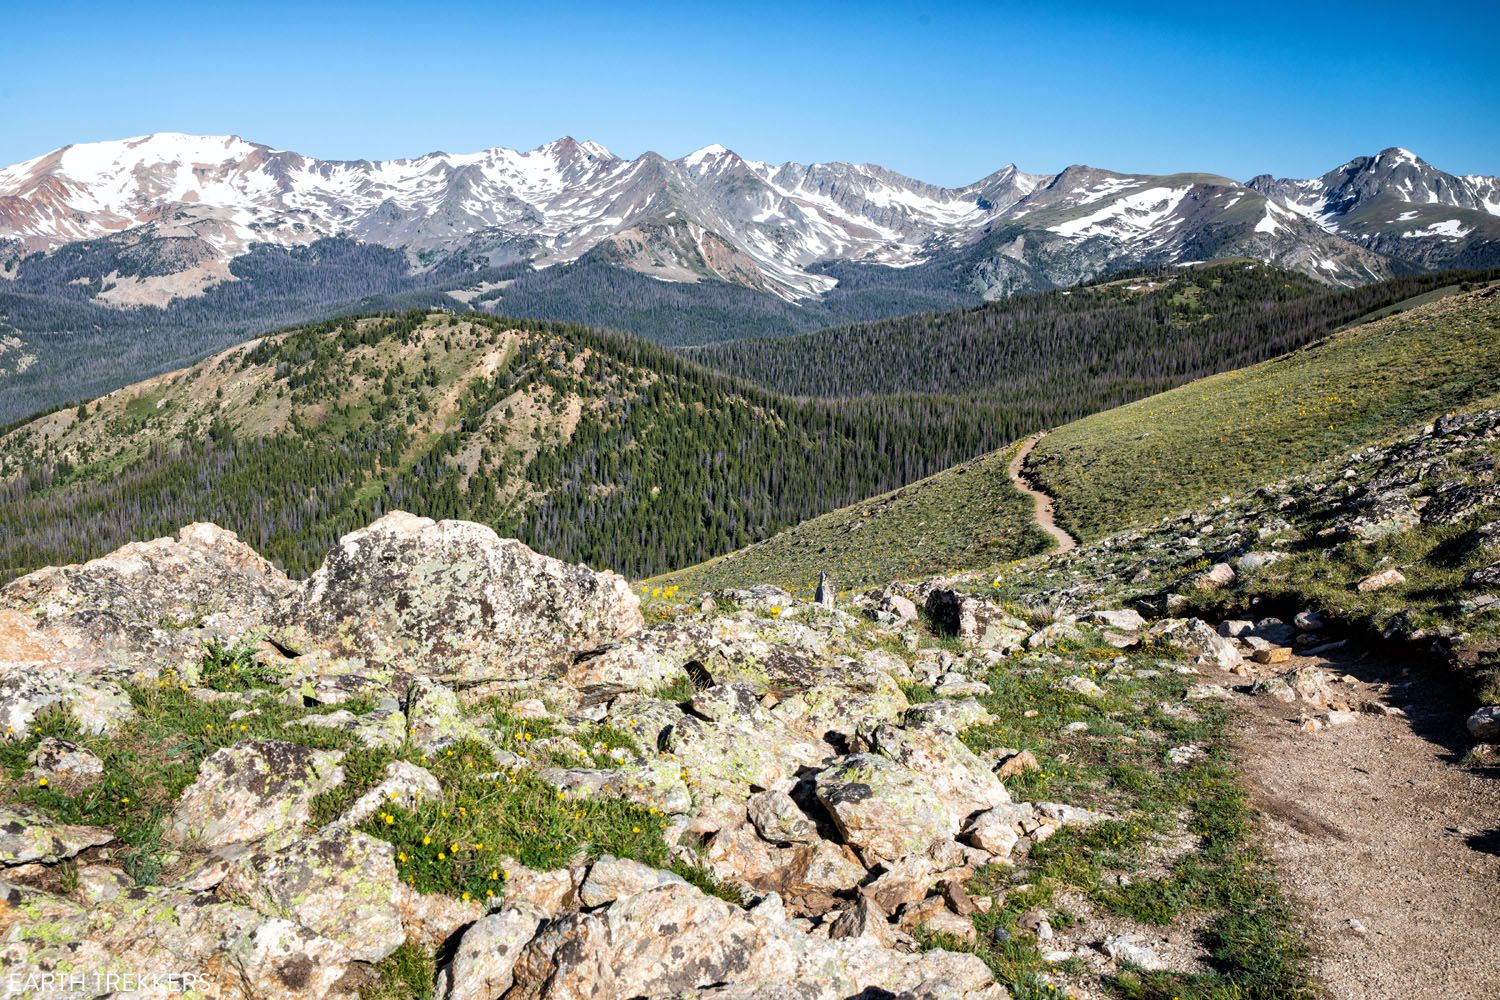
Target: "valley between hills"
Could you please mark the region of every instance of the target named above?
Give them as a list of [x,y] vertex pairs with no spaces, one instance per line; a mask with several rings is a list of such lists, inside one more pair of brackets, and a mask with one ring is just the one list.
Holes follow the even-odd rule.
[[1500,867],[1500,281],[1492,271],[1426,275],[1338,290],[1251,260],[1140,272],[961,310],[680,352],[571,324],[422,309],[328,320],[255,339],[181,369],[11,425],[0,438],[0,793],[1,943],[8,967],[51,972],[144,965],[200,970],[200,995],[355,998],[1083,998],[1448,998],[1496,992]]

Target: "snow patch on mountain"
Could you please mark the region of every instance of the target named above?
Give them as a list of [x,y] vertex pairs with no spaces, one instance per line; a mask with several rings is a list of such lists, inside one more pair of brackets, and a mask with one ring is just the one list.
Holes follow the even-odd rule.
[[[1117,198],[1093,213],[1049,227],[1050,231],[1072,237],[1105,236],[1124,239],[1150,232],[1171,216],[1191,188],[1187,187],[1152,187]],[[1096,203],[1103,195],[1094,194],[1107,185],[1101,185],[1088,193],[1095,196],[1087,198],[1083,204]],[[1119,185],[1114,185],[1113,190],[1119,190]]]

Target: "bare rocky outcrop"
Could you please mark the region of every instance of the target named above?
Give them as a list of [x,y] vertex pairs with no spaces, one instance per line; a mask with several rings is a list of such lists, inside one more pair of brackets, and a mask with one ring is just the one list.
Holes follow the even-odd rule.
[[[100,713],[136,677],[172,684],[188,697],[236,706],[232,719],[298,706],[275,738],[245,738],[208,753],[164,820],[172,874],[166,886],[141,887],[99,850],[113,831],[54,824],[39,813],[16,813],[4,863],[48,927],[81,943],[81,953],[227,971],[256,995],[352,997],[373,979],[375,965],[408,940],[439,956],[438,996],[526,998],[670,996],[840,998],[877,990],[918,997],[996,1000],[1006,994],[977,956],[917,948],[917,933],[938,932],[973,941],[977,908],[961,884],[987,863],[1011,863],[1054,830],[1091,814],[1054,804],[1012,804],[993,760],[973,753],[960,734],[997,721],[976,699],[991,664],[1073,633],[1071,617],[1039,632],[985,600],[947,590],[957,614],[973,619],[968,652],[929,648],[902,656],[867,639],[854,616],[766,587],[724,597],[725,612],[690,611],[645,628],[636,598],[618,577],[545,558],[476,524],[432,521],[395,513],[347,536],[308,582],[293,585],[228,534],[205,526],[68,571],[45,572],[6,597],[28,661],[67,669],[0,673],[0,684],[41,678],[69,692],[74,716]],[[564,867],[540,871],[499,856],[490,901],[420,893],[404,875],[413,847],[395,848],[380,832],[449,799],[453,777],[433,760],[483,747],[495,767],[475,779],[493,788],[519,775],[569,801],[621,798],[651,812],[675,866],[702,870],[746,901],[732,904],[640,860],[578,854]],[[204,689],[196,669],[206,639],[244,643],[268,668],[263,691]],[[59,782],[108,780],[108,762],[62,740],[37,746],[36,773]],[[188,608],[214,573],[231,576],[237,606],[174,630],[143,619]],[[4,958],[29,965],[53,960],[49,942],[0,926]],[[129,565],[151,582],[102,616],[88,605],[130,586]],[[54,896],[57,864],[82,855],[76,892]],[[330,822],[312,818],[346,780],[359,786]],[[193,916],[152,941],[149,924],[182,909]],[[912,706],[903,685],[930,684],[937,700]]]
[[803,996],[833,1000],[876,989],[922,996],[996,1000],[1006,995],[978,957],[942,951],[906,954],[885,947],[868,935],[834,940],[809,936],[782,918],[744,910],[682,883],[665,883],[615,901],[603,911],[571,914],[541,928],[509,971],[513,984],[507,997],[553,1000],[579,996],[615,997],[692,995],[711,987],[752,988],[768,983],[795,984]]
[[186,525],[175,537],[129,544],[106,556],[79,565],[41,569],[0,587],[0,727],[12,734],[27,733],[38,714],[53,708],[66,711],[85,732],[103,732],[130,717],[132,709],[118,682],[134,678],[155,678],[165,671],[181,673],[195,669],[206,638],[235,637],[259,627],[276,602],[294,589],[287,577],[229,532],[207,523]]
[[166,829],[166,837],[174,842],[211,848],[240,843],[261,841],[269,837],[292,839],[310,818],[313,797],[343,782],[342,752],[320,751],[295,744],[269,740],[244,742],[218,750],[202,762],[197,780],[184,791]]
[[514,539],[500,539],[490,528],[470,522],[432,520],[394,511],[363,529],[345,535],[312,578],[284,598],[273,618],[275,641],[301,655],[316,650],[360,661],[367,672],[418,674],[461,682],[527,682],[558,673],[577,654],[639,631],[642,625],[638,599],[621,577],[539,555]]

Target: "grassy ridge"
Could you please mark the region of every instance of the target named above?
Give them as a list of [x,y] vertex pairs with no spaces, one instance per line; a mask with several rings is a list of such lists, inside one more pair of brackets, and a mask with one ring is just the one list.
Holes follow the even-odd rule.
[[735,553],[650,581],[663,586],[676,585],[689,592],[773,582],[796,594],[811,595],[820,570],[826,570],[839,588],[862,587],[904,577],[930,576],[961,568],[1009,561],[1046,551],[1053,543],[1034,523],[1032,500],[1012,487],[1005,471],[1015,445],[963,464],[897,490],[812,519]]
[[1058,522],[1082,539],[1094,539],[1214,500],[1223,494],[1272,482],[1418,423],[1484,401],[1500,388],[1500,283],[1359,326],[1280,359],[1212,377],[1066,425],[1044,438],[1028,461],[1039,483],[1058,499]]
[[[1328,459],[1447,412],[1482,403],[1500,388],[1500,284],[1420,304],[1352,328],[1286,357],[1206,379],[1066,425],[1043,438],[1028,462],[1039,484],[1058,498],[1058,522],[1083,540],[1098,538],[1313,468]],[[1031,504],[1007,480],[1006,449],[939,473],[895,492],[819,517],[738,552],[661,578],[690,592],[766,581],[804,591],[824,568],[844,587],[965,570],[979,571],[1047,550],[1049,542],[1031,522]]]

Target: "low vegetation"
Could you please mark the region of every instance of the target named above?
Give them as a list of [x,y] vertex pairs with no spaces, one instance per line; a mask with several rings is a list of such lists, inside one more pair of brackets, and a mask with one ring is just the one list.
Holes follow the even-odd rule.
[[[978,699],[1003,726],[967,729],[961,736],[977,753],[1002,747],[1033,752],[1040,768],[1006,781],[1015,799],[1083,803],[1117,817],[1094,826],[1067,828],[1034,848],[1026,866],[982,870],[971,882],[971,892],[996,895],[1001,904],[975,920],[980,943],[967,947],[985,959],[1018,998],[1041,1000],[1061,995],[1043,975],[1057,968],[1044,961],[1022,918],[1040,910],[1057,929],[1089,920],[1188,929],[1201,939],[1207,954],[1201,970],[1190,972],[1123,971],[1105,984],[1113,997],[1184,1000],[1293,1000],[1313,997],[1303,967],[1304,949],[1290,909],[1253,841],[1250,815],[1227,745],[1227,711],[1219,705],[1195,703],[1187,712],[1179,708],[1186,682],[1171,669],[1182,660],[1169,646],[1124,655],[1088,631],[1042,655],[1005,663],[984,677],[992,690]],[[1058,682],[1080,673],[1100,681],[1103,693],[1090,696],[1064,690]],[[1181,764],[1170,759],[1169,748],[1196,747],[1202,751]]]
[[1359,326],[1279,359],[1202,380],[1062,427],[1043,439],[1027,463],[1041,485],[1056,497],[1058,522],[1080,538],[1095,539],[1215,500],[1221,496],[1305,471],[1354,449],[1453,411],[1479,405],[1500,386],[1500,286],[1492,285]]

